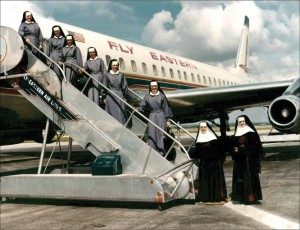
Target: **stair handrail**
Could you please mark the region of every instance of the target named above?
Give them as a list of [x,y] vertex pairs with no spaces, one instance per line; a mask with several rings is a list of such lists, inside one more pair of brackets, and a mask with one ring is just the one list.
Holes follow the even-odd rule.
[[[194,140],[191,145],[187,148],[187,152],[189,152],[189,151],[194,144],[196,140],[196,137],[194,136],[180,125],[172,119],[169,119],[172,124],[173,125],[177,127],[178,130],[178,128],[183,131],[193,139],[194,139]],[[142,100],[141,96],[134,92],[133,90],[129,89],[128,89],[129,91],[141,100]],[[171,150],[174,144],[170,147],[169,151]],[[166,156],[166,158],[168,154],[167,152]]]
[[[189,161],[190,159],[189,155],[188,153],[184,147],[179,141],[174,138],[164,130],[162,129],[148,118],[140,112],[134,107],[120,97],[92,76],[86,71],[82,71],[82,73],[86,74],[89,78],[94,80],[99,84],[106,90],[111,94],[113,95],[123,102],[128,108],[132,109],[133,113],[136,113],[144,119],[149,122],[162,132],[168,137],[179,145],[179,146],[187,157]],[[64,65],[73,66],[74,66],[80,69],[81,67],[74,63],[64,63]],[[81,91],[83,94],[84,89],[82,89]],[[86,86],[88,83],[87,81]]]
[[[46,59],[51,61],[51,63],[55,64],[58,68],[62,74],[64,81],[66,84],[67,80],[64,72],[58,63],[57,63],[52,59],[45,54],[38,48],[32,44],[29,45],[45,57]],[[60,81],[61,83],[61,79],[59,79],[59,78],[56,74],[57,77]],[[49,64],[48,68],[49,66],[49,69],[51,69]]]
[[[159,177],[175,170],[180,171],[181,167],[185,166],[189,166],[188,170],[185,171],[183,176],[173,191],[171,196],[173,197],[173,196],[183,181],[187,176],[188,172],[191,170],[193,196],[195,197],[193,173],[193,167],[194,160],[191,159],[187,151],[182,144],[168,133],[153,122],[147,117],[140,112],[134,107],[127,102],[127,101],[120,97],[96,79],[85,70],[81,72],[83,73],[89,77],[85,85],[81,91],[81,93],[83,93],[89,82],[92,79],[96,81],[99,84],[108,92],[112,95],[117,98],[121,101],[130,109],[132,109],[132,111],[131,118],[135,112],[136,113],[141,117],[150,123],[159,130],[164,133],[164,135],[170,138],[173,142],[173,143],[172,147],[176,141],[177,145],[181,148],[181,150],[186,156],[188,160],[177,166],[173,166],[172,169],[171,169],[164,173],[159,176]],[[74,65],[77,69],[81,69],[81,67],[74,63],[64,63],[64,65],[70,66],[72,69]],[[142,176],[148,164],[149,156],[145,161],[144,168],[142,174]],[[127,121],[124,126],[125,127],[126,127]],[[138,96],[137,94],[134,95]],[[165,157],[166,158],[167,154]]]

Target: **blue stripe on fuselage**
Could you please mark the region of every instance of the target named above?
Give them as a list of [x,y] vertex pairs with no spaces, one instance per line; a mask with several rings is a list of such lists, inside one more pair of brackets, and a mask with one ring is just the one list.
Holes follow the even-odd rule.
[[[141,79],[133,78],[126,76],[127,82],[129,86],[129,87],[133,87],[137,86],[137,88],[141,88],[140,87],[144,88],[148,88],[150,80]],[[170,90],[186,89],[190,89],[195,88],[197,87],[188,86],[174,83],[170,83],[159,81],[161,88],[164,88]]]

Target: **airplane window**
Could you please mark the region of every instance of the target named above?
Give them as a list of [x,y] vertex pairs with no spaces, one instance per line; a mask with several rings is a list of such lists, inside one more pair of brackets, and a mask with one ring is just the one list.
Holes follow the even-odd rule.
[[174,78],[174,74],[173,69],[170,68],[170,74],[171,78]]
[[211,77],[208,77],[209,81],[209,85],[212,85]]
[[181,78],[181,73],[178,69],[177,73],[178,71],[178,76],[180,80]]
[[221,86],[221,81],[222,80],[218,79],[219,86]]
[[191,73],[192,81],[195,82],[195,78],[193,73]]
[[227,85],[230,85],[229,82],[230,81],[227,81]]
[[197,74],[198,82],[201,83],[201,78],[199,74]]
[[106,60],[107,66],[109,66],[109,61],[110,63],[111,57],[108,55],[105,56]]
[[157,76],[158,72],[156,65],[153,65],[153,72],[155,76],[156,74]]
[[146,75],[147,73],[147,65],[143,62],[142,65],[143,71]]
[[184,76],[184,78],[187,82],[188,78],[187,80],[187,75],[185,71],[183,72]]
[[166,77],[166,72],[164,68],[165,67],[161,67],[161,72],[162,70],[163,77]]
[[137,67],[136,64],[134,60],[131,60],[131,64],[133,72],[136,72],[137,71]]
[[215,87],[217,84],[216,80],[217,79],[213,78],[214,82]]
[[125,68],[125,63],[123,58],[119,58],[120,69],[124,70]]
[[206,78],[207,77],[203,76],[204,84],[206,84]]
[[225,80],[223,80],[223,84],[225,87],[226,82],[225,84]]

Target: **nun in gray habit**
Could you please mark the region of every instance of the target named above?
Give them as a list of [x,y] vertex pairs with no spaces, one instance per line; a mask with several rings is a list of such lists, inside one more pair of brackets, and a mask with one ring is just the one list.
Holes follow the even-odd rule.
[[[109,64],[108,70],[105,76],[106,87],[110,89],[116,95],[124,100],[125,100],[126,96],[128,92],[128,86],[126,78],[123,73],[122,74],[119,70],[119,63],[116,59],[112,59]],[[105,102],[105,110],[112,116],[122,124],[124,125],[126,123],[127,117],[126,113],[125,104],[118,98],[109,92],[105,90],[104,93],[104,97],[106,97]]]
[[[40,51],[43,47],[43,36],[40,28],[38,24],[35,20],[31,12],[27,11],[26,10],[23,14],[23,16],[18,32],[23,39],[27,45],[26,44],[26,48],[29,48],[31,44],[40,49]],[[36,53],[36,51],[32,51],[34,52],[35,55]]]
[[[150,112],[149,116],[149,120],[150,120],[155,124],[161,128],[161,129],[166,131],[166,127],[171,127],[171,124],[169,120],[173,115],[168,103],[167,99],[165,95],[161,89],[159,83],[156,81],[151,81],[149,85],[149,94],[146,94],[140,104],[138,111],[145,113],[146,111]],[[148,144],[163,156],[165,153],[164,143],[163,141],[164,137],[164,133],[157,128],[151,123],[148,123]]]
[[89,47],[87,51],[87,60],[85,64],[84,68],[82,68],[82,71],[87,71],[94,79],[89,80],[88,90],[87,95],[88,93],[88,97],[98,105],[99,105],[99,97],[101,97],[102,99],[103,90],[101,86],[98,82],[100,82],[105,85],[106,85],[106,79],[104,76],[106,73],[105,65],[102,59],[98,57],[98,55],[97,50],[93,47]]
[[[62,51],[63,46],[64,48],[65,40],[65,35],[63,31],[60,26],[56,25],[52,27],[52,34],[50,39],[49,40],[48,46],[47,48],[46,55],[50,57],[51,59],[57,63],[63,58]],[[62,75],[59,69],[55,64],[47,62],[49,63],[46,64],[50,65],[50,67],[59,77],[62,81]]]
[[[80,50],[76,45],[74,37],[71,35],[67,35],[66,38],[66,43],[64,47],[62,49],[62,58],[60,62],[59,62],[61,66],[64,63],[76,64],[81,67],[83,66],[83,62],[82,55]],[[71,84],[75,85],[77,80],[77,67],[73,66],[67,66],[66,64],[65,69],[65,75],[68,82],[71,82]]]

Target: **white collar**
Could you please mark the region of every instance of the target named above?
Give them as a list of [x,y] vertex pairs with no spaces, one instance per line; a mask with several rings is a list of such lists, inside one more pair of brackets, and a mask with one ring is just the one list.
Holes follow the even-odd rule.
[[235,136],[241,136],[249,132],[254,132],[253,128],[252,130],[248,125],[243,127],[237,126],[237,128],[235,134]]
[[97,60],[98,58],[98,57],[97,55],[94,59],[90,58],[89,60]]
[[119,71],[115,72],[114,73],[111,69],[110,72],[110,73],[114,75],[120,74],[119,73]]
[[32,22],[25,21],[26,24],[33,24],[35,22],[31,21]]
[[155,94],[154,95],[151,91],[149,92],[151,96],[156,96],[160,94],[160,91],[159,91]]
[[70,47],[70,48],[74,47],[74,45],[68,46],[67,44],[66,47]]
[[208,128],[207,127],[207,132],[205,134],[201,133],[200,129],[199,132],[196,142],[197,143],[201,143],[208,142],[214,140],[218,139],[217,138],[215,134]]
[[57,38],[62,38],[64,36],[61,35],[60,37],[54,36],[54,38],[59,39]]

